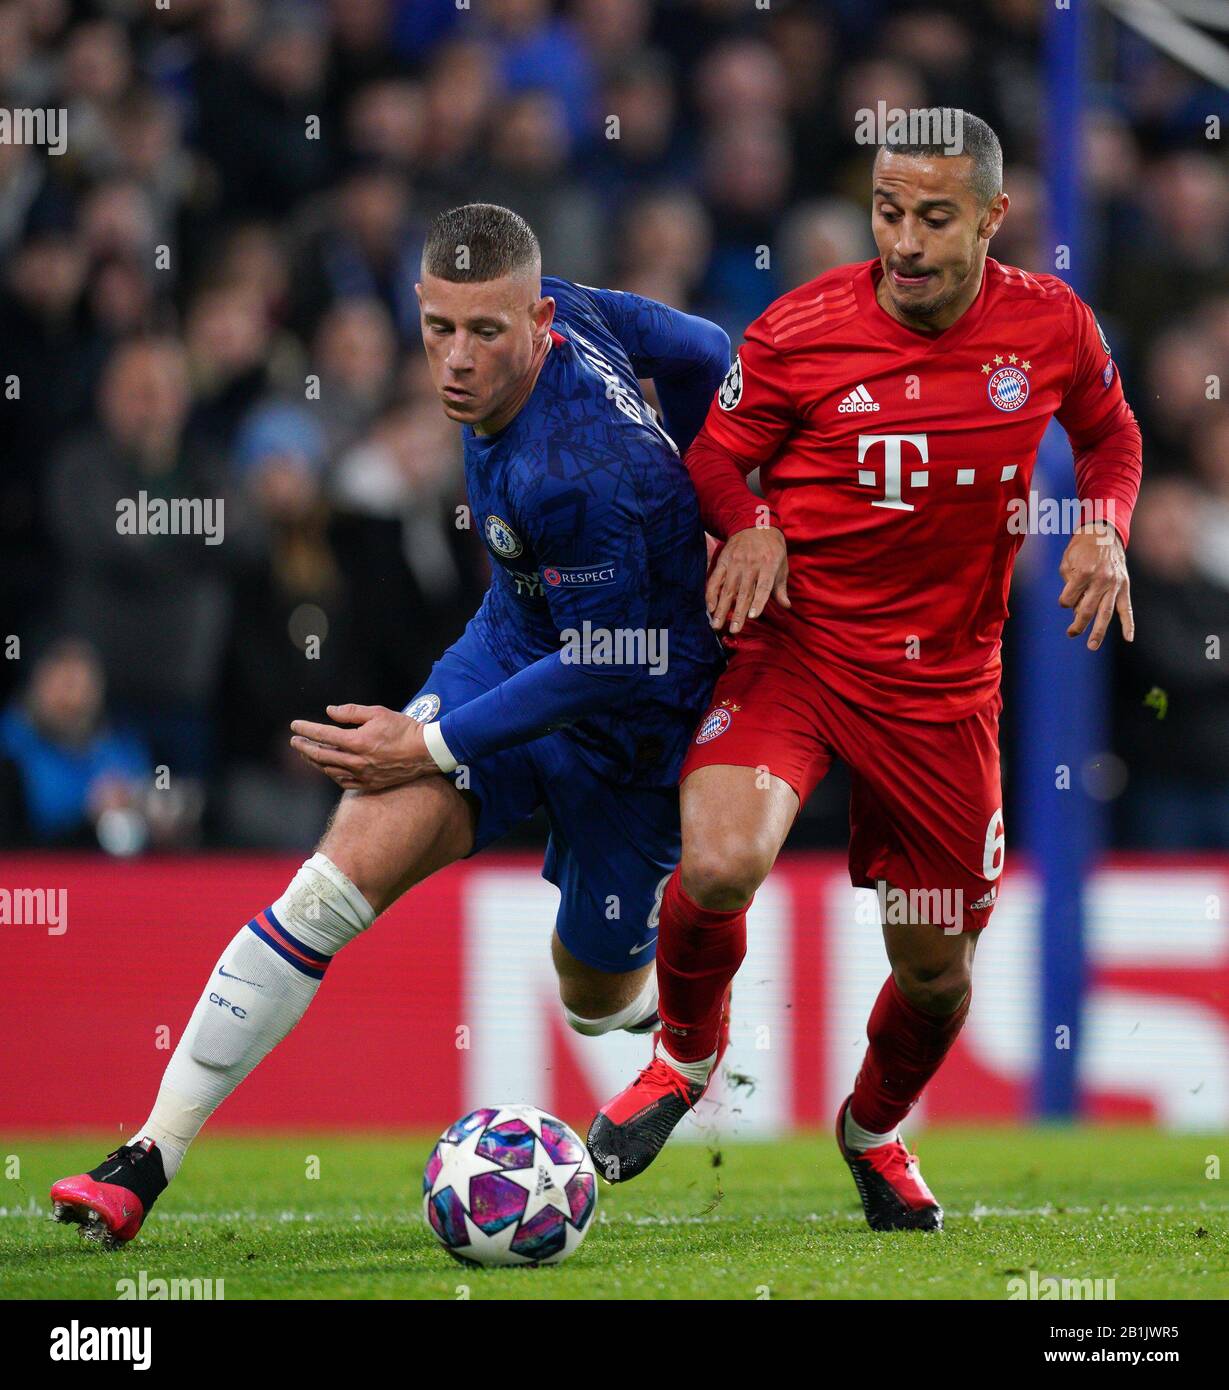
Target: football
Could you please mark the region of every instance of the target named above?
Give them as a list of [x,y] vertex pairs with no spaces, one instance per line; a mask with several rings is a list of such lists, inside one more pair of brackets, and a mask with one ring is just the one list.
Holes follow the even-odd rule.
[[532,1105],[510,1104],[477,1109],[453,1124],[438,1140],[427,1162],[423,1179],[424,1218],[444,1248],[461,1262],[486,1266],[558,1263],[574,1253],[584,1239],[597,1206],[596,1170],[583,1143],[568,1125]]

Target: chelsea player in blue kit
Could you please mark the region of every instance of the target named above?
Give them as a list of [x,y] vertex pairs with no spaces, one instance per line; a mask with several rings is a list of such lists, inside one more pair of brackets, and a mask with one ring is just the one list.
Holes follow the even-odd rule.
[[[650,1030],[656,1023],[655,935],[660,894],[681,853],[677,781],[681,760],[724,660],[704,606],[706,548],[694,492],[679,455],[698,431],[729,364],[729,338],[714,324],[637,296],[542,277],[538,241],[523,219],[503,207],[471,203],[439,216],[426,241],[418,290],[424,343],[442,408],[462,426],[469,507],[491,557],[492,583],[478,612],[402,712],[364,705],[329,706],[330,724],[294,721],[292,746],[345,789],[325,837],[279,899],[252,918],[226,946],[171,1058],[148,1122],[97,1168],[53,1185],[54,1213],[111,1248],[132,1239],[207,1118],[302,1017],[333,956],[409,888],[443,866],[479,851],[542,806],[551,832],[543,873],[561,892],[551,949],[566,1019],[581,1034]],[[637,380],[652,377],[664,417],[659,425]]]

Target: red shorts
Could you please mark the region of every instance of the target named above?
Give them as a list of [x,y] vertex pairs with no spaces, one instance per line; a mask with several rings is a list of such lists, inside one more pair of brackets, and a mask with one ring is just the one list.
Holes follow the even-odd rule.
[[837,757],[852,771],[849,864],[853,886],[877,888],[886,921],[930,921],[950,932],[982,929],[990,918],[1004,861],[998,738],[999,694],[962,721],[939,723],[910,720],[846,701],[828,688],[789,650],[772,644],[743,642],[717,683],[710,711],[701,722],[683,764],[681,778],[707,765],[758,767],[788,783],[804,804]]

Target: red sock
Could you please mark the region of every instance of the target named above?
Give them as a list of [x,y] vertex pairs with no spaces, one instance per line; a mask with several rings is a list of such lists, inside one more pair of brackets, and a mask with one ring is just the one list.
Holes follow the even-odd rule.
[[855,1124],[878,1134],[892,1131],[913,1107],[925,1086],[938,1069],[964,1023],[971,999],[971,990],[955,1013],[941,1017],[924,1013],[907,1000],[890,974],[872,1009],[867,1027],[869,1045],[855,1083],[850,1108]]
[[677,867],[664,890],[660,912],[657,963],[662,1042],[675,1060],[690,1062],[708,1059],[717,1049],[723,998],[746,952],[746,913],[749,903],[733,911],[710,911],[694,903],[682,888]]

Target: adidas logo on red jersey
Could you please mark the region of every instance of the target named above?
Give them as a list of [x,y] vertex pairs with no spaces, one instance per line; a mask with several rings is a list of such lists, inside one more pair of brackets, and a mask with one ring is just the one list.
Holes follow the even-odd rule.
[[860,384],[844,398],[838,408],[838,413],[865,413],[876,412],[880,411],[880,405],[875,402],[863,384]]

